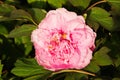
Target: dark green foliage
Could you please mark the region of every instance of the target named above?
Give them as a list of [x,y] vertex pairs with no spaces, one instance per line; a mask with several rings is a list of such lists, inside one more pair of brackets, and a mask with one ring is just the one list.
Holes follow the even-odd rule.
[[[120,80],[120,27],[120,0],[0,0],[0,80]],[[56,74],[58,72],[53,72],[43,69],[43,67],[39,66],[36,62],[34,58],[35,53],[34,50],[33,45],[31,42],[30,36],[32,31],[37,28],[37,26],[45,16],[47,12],[48,11],[54,9],[60,8],[63,7],[71,11],[75,11],[77,14],[81,14],[85,17],[86,21],[86,25],[87,24],[97,33],[96,44],[96,48],[93,54],[93,57],[90,64],[86,67],[85,67],[83,72],[88,72],[92,74],[95,74],[97,76],[91,76],[86,73],[64,72]]]

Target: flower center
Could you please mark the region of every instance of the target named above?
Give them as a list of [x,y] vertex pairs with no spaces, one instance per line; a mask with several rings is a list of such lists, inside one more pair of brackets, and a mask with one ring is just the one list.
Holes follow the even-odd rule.
[[67,34],[63,32],[58,32],[60,33],[55,33],[53,34],[49,44],[48,47],[49,50],[53,50],[54,49],[58,46],[60,45],[60,44],[63,40],[67,40],[66,37],[67,39]]

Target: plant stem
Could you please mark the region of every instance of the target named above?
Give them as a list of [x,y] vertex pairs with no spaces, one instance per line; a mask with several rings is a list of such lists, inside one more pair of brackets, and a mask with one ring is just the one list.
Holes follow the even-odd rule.
[[107,0],[102,0],[100,1],[99,1],[93,4],[89,7],[87,8],[85,12],[89,11],[89,10],[98,4],[107,2]]
[[81,70],[63,70],[55,72],[54,72],[49,76],[52,77],[54,75],[59,74],[65,72],[73,72],[85,74],[93,76],[97,76],[95,74],[91,73]]

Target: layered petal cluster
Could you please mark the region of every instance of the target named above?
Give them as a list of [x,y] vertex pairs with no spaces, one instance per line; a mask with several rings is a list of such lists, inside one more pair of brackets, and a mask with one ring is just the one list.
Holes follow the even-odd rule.
[[44,19],[42,20],[37,29],[32,32],[31,39],[34,45],[35,51],[35,57],[38,63],[44,67],[44,68],[49,70],[54,71],[65,69],[81,69],[87,66],[92,58],[92,54],[95,47],[94,41],[95,43],[96,34],[89,26],[85,24],[85,21],[83,17],[73,12],[69,11],[68,11],[64,8],[60,8],[58,9],[49,11]]

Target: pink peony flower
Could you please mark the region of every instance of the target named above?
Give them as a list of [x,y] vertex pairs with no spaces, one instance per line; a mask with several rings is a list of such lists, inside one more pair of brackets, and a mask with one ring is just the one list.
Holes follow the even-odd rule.
[[85,21],[83,17],[81,16],[77,16],[77,14],[73,12],[67,11],[67,10],[63,8],[58,8],[60,9],[49,11],[46,16],[39,25],[37,29],[32,32],[31,38],[35,48],[35,57],[38,63],[44,67],[46,69],[53,71],[55,71],[63,69],[81,69],[85,67],[89,64],[92,57],[92,53],[95,47],[94,42],[96,37],[96,33],[87,25],[86,26]]

